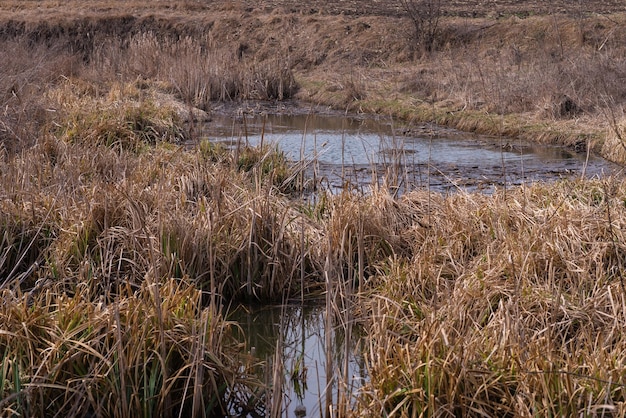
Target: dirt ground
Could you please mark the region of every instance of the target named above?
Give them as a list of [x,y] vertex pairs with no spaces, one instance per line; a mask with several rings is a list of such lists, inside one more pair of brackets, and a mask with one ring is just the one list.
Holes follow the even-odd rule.
[[[42,11],[56,11],[63,14],[110,13],[125,11],[133,13],[171,10],[232,9],[241,7],[250,11],[259,10],[270,12],[277,9],[308,14],[333,14],[394,16],[402,14],[401,0],[262,0],[186,0],[182,1],[160,0],[84,0],[71,0],[60,2],[56,0],[29,1],[21,0],[8,0],[0,2],[0,10],[16,12],[18,14],[31,10]],[[538,0],[466,0],[442,1],[443,15],[471,17],[498,17],[511,15],[526,16],[554,13],[565,14],[608,14],[626,11],[626,3],[622,0],[554,0],[550,1]]]
[[[451,1],[442,1],[442,7],[446,15],[471,16],[492,16],[517,14],[518,15],[527,15],[551,13],[611,13],[626,11],[626,5],[625,1],[615,0],[583,1],[559,0],[550,1],[538,0],[523,1],[517,0],[501,0],[473,1],[453,0]],[[297,0],[271,0],[263,2],[267,7],[278,7],[314,13],[320,12],[334,14],[379,15],[396,15],[402,13],[399,0],[311,0],[304,2]],[[258,1],[246,1],[251,5],[259,4]]]

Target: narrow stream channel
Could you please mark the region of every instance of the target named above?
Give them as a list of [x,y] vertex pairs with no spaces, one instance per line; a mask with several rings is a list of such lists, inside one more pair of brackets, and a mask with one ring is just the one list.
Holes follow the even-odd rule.
[[356,326],[328,321],[327,312],[322,305],[291,305],[256,307],[240,307],[229,315],[229,319],[238,322],[238,339],[245,343],[247,351],[261,362],[256,371],[257,376],[263,380],[273,394],[265,399],[267,403],[259,406],[262,410],[243,414],[238,416],[253,418],[260,416],[313,417],[325,417],[324,411],[337,408],[342,402],[347,408],[367,378],[364,360],[361,355],[363,342]]
[[406,189],[425,187],[442,192],[458,190],[491,192],[497,187],[510,186],[539,181],[550,181],[564,177],[601,176],[616,173],[619,167],[599,157],[556,146],[541,145],[515,140],[478,136],[432,125],[424,125],[406,132],[394,128],[389,120],[333,114],[298,114],[241,115],[237,117],[216,114],[204,129],[209,139],[233,147],[240,145],[276,144],[292,161],[310,161],[308,174],[331,190],[338,190],[347,184],[365,190],[376,180],[380,185],[386,176],[388,186]]
[[[520,141],[481,137],[435,126],[425,125],[401,133],[387,120],[331,114],[294,114],[222,116],[216,115],[202,130],[204,137],[231,147],[245,145],[275,144],[291,161],[309,161],[307,173],[331,191],[340,190],[347,186],[366,191],[375,182],[402,191],[417,187],[425,187],[446,193],[458,190],[492,192],[496,188],[540,181],[553,181],[561,178],[602,176],[619,173],[620,167],[595,156],[555,146],[544,146]],[[252,357],[258,360],[256,372],[265,382],[271,396],[266,396],[261,411],[243,412],[236,415],[242,417],[273,416],[300,417],[320,417],[331,408],[349,405],[368,378],[358,330],[351,326],[329,321],[324,306],[285,305],[276,307],[240,307],[228,317],[238,323],[238,337]]]

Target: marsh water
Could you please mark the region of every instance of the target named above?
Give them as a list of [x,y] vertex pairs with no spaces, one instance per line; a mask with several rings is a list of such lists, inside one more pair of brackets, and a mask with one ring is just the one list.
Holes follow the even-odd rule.
[[348,185],[366,190],[374,182],[400,188],[405,190],[416,187],[427,187],[436,191],[465,190],[483,190],[489,192],[498,187],[577,176],[600,176],[615,173],[619,168],[602,158],[562,147],[542,145],[515,140],[478,136],[433,125],[423,125],[409,128],[395,126],[391,120],[384,118],[349,116],[333,113],[299,113],[290,114],[216,114],[204,129],[211,140],[224,143],[228,146],[271,144],[283,151],[290,160],[305,162],[309,176],[334,191]]
[[356,326],[332,319],[321,304],[306,305],[295,304],[291,305],[256,307],[241,306],[229,315],[229,319],[237,322],[236,336],[245,346],[253,361],[259,361],[253,372],[266,383],[270,396],[265,396],[248,411],[238,411],[237,416],[253,418],[258,416],[325,417],[329,407],[336,410],[338,403],[348,406],[367,378],[367,374],[361,348],[362,341]]
[[[220,142],[229,147],[266,144],[278,147],[291,161],[303,163],[309,176],[331,190],[353,187],[366,191],[374,183],[404,191],[419,187],[445,192],[460,190],[492,192],[495,188],[540,181],[550,181],[566,177],[592,177],[618,173],[619,167],[596,156],[560,147],[539,145],[520,141],[477,136],[431,125],[406,128],[397,126],[389,119],[305,112],[268,114],[254,113],[234,115],[230,113],[216,114],[203,129],[203,134],[213,142]],[[331,406],[335,408],[342,396],[346,405],[368,379],[364,360],[361,355],[361,340],[353,327],[329,321],[324,306],[285,305],[278,307],[240,307],[229,317],[238,323],[238,336],[257,365],[254,370],[265,382],[271,396],[263,396],[251,411],[240,411],[235,415],[249,417],[273,415],[319,417]]]

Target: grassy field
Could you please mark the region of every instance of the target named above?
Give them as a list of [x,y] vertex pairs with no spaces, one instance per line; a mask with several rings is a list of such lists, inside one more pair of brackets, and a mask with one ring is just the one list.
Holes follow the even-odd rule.
[[567,11],[566,2],[498,2],[500,6],[452,1],[443,13],[435,41],[428,51],[416,44],[410,20],[392,2],[338,4],[318,0],[300,8],[287,2],[97,1],[6,1],[0,6],[0,90],[0,401],[1,416],[222,416],[264,409],[268,416],[281,416],[268,386],[251,372],[256,366],[229,330],[238,325],[225,319],[224,307],[243,301],[280,302],[289,297],[326,296],[327,306],[364,326],[368,344],[365,355],[370,380],[355,397],[353,409],[338,404],[333,416],[623,416],[626,412],[625,264],[626,184],[621,177],[528,185],[488,195],[461,193],[446,196],[420,189],[397,196],[380,186],[367,193],[317,191],[316,199],[302,200],[307,183],[301,166],[272,147],[225,149],[202,138],[197,127],[208,120],[218,103],[292,100],[390,116],[408,128],[426,121],[501,137],[516,137],[592,151],[619,163],[626,161],[626,14],[621,2],[581,2]]

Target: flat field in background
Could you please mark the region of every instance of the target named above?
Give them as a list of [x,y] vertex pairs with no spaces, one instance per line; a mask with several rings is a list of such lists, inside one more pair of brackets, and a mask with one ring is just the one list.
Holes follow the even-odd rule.
[[[99,9],[104,12],[108,10],[121,10],[186,8],[190,9],[222,7],[243,7],[266,10],[282,9],[312,13],[371,15],[398,15],[403,13],[398,1],[390,0],[345,0],[341,1],[323,0],[312,0],[305,2],[293,0],[265,0],[261,1],[243,0],[238,1],[234,0],[177,1],[159,0],[154,1],[90,0],[85,1],[77,0],[61,1],[53,0],[36,1],[28,0],[7,0],[0,5],[0,9],[14,10],[18,9],[49,8],[65,9],[71,13],[82,10]],[[565,0],[544,1],[538,0],[498,0],[483,1],[471,0],[453,0],[444,2],[446,15],[482,17],[512,14],[527,15],[536,15],[552,13],[613,13],[626,11],[626,7],[622,1],[616,0],[569,1]]]

